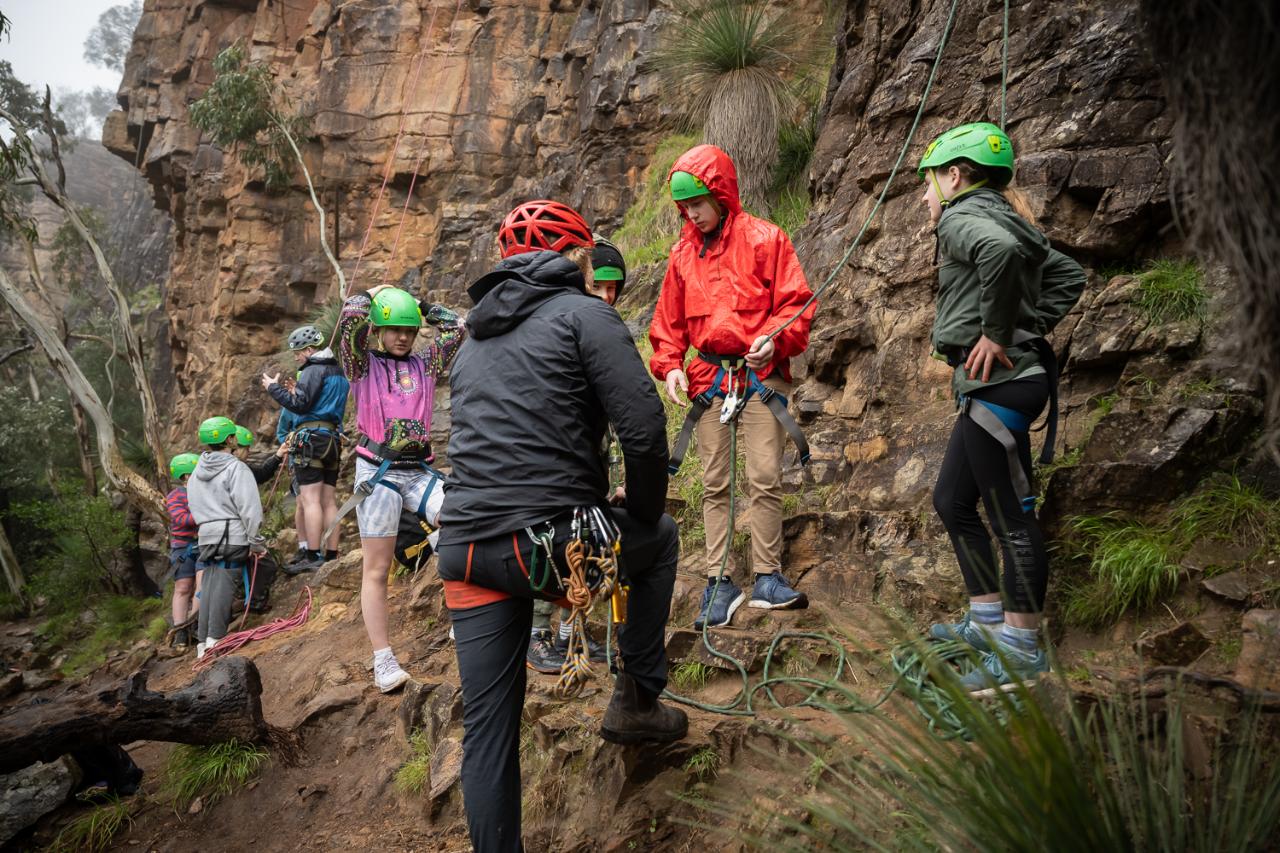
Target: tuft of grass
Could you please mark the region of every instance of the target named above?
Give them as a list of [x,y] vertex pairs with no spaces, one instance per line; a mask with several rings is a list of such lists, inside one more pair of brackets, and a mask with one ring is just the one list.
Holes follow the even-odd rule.
[[[975,698],[960,685],[956,671],[936,661],[933,680],[972,738],[970,743],[943,740],[924,725],[904,725],[900,714],[852,714],[846,718],[851,738],[837,742],[813,793],[802,800],[808,819],[779,818],[773,839],[752,839],[752,849],[811,850],[906,850],[1171,851],[1262,850],[1271,848],[1280,824],[1280,763],[1274,760],[1259,713],[1247,708],[1191,741],[1186,715],[1197,704],[1175,680],[1161,702],[1117,690],[1089,707],[1072,701],[1040,700],[1041,693],[1025,687],[987,699]],[[726,821],[726,831],[738,832],[752,812],[751,804],[735,808],[741,821]],[[815,748],[796,739],[795,745],[816,760]],[[1195,773],[1207,757],[1210,774]]]
[[1189,544],[1200,538],[1237,542],[1261,549],[1280,540],[1280,501],[1268,499],[1256,488],[1243,483],[1236,474],[1220,474],[1209,479],[1208,483],[1176,504],[1171,515],[1179,533]]
[[1223,384],[1216,377],[1206,379],[1196,379],[1189,382],[1179,390],[1179,396],[1184,400],[1206,395],[1220,393],[1223,389]]
[[46,849],[47,853],[98,853],[109,849],[114,838],[120,831],[133,824],[129,803],[113,796],[105,802],[95,806],[66,824]]
[[175,809],[186,809],[196,798],[201,798],[206,806],[243,787],[259,773],[269,757],[269,753],[260,747],[234,739],[222,743],[206,746],[178,745],[171,751],[164,770],[164,786],[173,799]]
[[164,616],[155,616],[148,624],[145,633],[146,638],[152,642],[158,643],[163,640],[169,628],[168,622]]
[[413,732],[408,738],[411,750],[409,757],[395,773],[395,784],[398,789],[406,793],[418,794],[426,790],[430,780],[430,768],[433,751],[433,746],[426,731],[420,729]]
[[1182,572],[1177,559],[1180,547],[1175,533],[1111,514],[1098,516],[1077,516],[1068,522],[1070,535],[1066,543],[1068,550],[1090,561],[1090,578],[1067,589],[1064,614],[1067,621],[1083,626],[1098,627],[1112,623],[1126,612],[1145,609],[1176,591]]
[[676,665],[670,672],[669,680],[676,690],[683,693],[694,691],[706,686],[714,672],[714,668],[699,661],[687,660]]
[[623,223],[611,238],[623,253],[630,269],[666,260],[671,248],[677,241],[683,222],[670,196],[667,184],[667,176],[677,157],[699,142],[697,135],[689,133],[672,135],[660,141],[644,173],[634,201],[624,215]]
[[1136,303],[1152,323],[1162,323],[1204,319],[1208,303],[1208,294],[1204,287],[1202,273],[1195,261],[1186,259],[1165,258],[1151,261],[1145,270],[1137,276],[1139,285]]
[[771,220],[790,236],[794,237],[796,233],[806,222],[812,203],[807,188],[803,186],[788,186],[778,194],[772,206]]
[[683,770],[696,776],[701,781],[706,781],[717,778],[721,759],[720,755],[713,746],[708,745],[699,749],[690,756],[683,765]]

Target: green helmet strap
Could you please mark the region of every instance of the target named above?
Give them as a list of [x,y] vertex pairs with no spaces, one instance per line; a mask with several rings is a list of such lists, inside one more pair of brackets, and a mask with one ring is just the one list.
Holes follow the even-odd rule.
[[936,176],[937,168],[929,168],[925,170],[934,187],[937,197],[942,208],[946,208],[964,195],[988,184],[988,180],[984,178],[962,189],[949,199],[944,194]]

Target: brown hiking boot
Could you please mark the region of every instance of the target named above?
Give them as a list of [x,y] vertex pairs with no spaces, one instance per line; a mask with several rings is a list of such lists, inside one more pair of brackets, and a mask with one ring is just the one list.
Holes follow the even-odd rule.
[[669,742],[679,740],[687,734],[688,724],[687,715],[679,709],[665,705],[654,695],[638,685],[632,678],[625,674],[619,674],[614,692],[603,719],[600,735],[605,741],[621,744],[635,744],[645,742]]

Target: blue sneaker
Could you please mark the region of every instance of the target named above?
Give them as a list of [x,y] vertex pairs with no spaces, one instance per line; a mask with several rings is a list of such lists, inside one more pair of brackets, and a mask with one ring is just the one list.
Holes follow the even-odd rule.
[[971,693],[988,695],[999,692],[1006,692],[1020,685],[1033,683],[1042,673],[1048,672],[1050,668],[1044,651],[1038,648],[1033,655],[1028,655],[996,639],[994,650],[983,655],[981,665],[961,677],[961,684]]
[[709,627],[720,627],[729,624],[735,612],[747,598],[728,578],[722,578],[718,585],[715,579],[710,580],[703,594],[700,613],[694,624],[695,630],[702,630],[704,623]]
[[795,590],[789,583],[779,570],[769,574],[756,576],[752,595],[749,606],[753,608],[768,609],[803,609],[809,607],[807,596]]
[[972,621],[970,613],[966,613],[961,622],[948,624],[944,623],[934,623],[928,630],[928,636],[932,639],[942,641],[959,641],[967,644],[980,653],[986,654],[992,651],[992,643],[995,639],[995,631],[984,628],[979,624]]

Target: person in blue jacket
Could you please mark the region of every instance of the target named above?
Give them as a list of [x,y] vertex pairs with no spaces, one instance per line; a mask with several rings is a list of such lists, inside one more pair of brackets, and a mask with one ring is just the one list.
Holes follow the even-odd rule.
[[263,388],[291,415],[281,419],[281,430],[287,425],[291,440],[290,464],[298,489],[305,540],[307,547],[301,560],[285,568],[290,573],[313,571],[337,556],[339,532],[335,527],[328,542],[321,543],[323,532],[337,517],[336,487],[341,456],[341,430],[350,386],[330,348],[318,349],[325,338],[314,326],[308,325],[294,330],[289,336],[288,345],[300,368],[296,382],[291,389],[280,383],[280,376],[262,375]]

